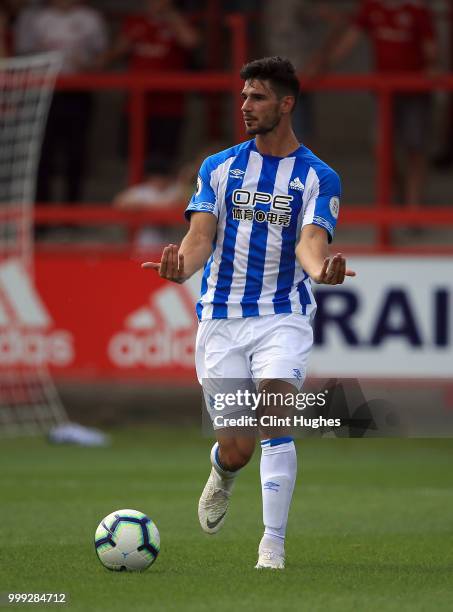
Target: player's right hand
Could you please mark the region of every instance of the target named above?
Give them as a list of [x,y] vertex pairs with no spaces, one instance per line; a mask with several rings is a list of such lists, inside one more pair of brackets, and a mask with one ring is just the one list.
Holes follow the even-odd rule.
[[141,268],[155,270],[163,278],[178,283],[183,283],[186,279],[184,272],[184,258],[183,254],[178,252],[178,245],[170,244],[163,249],[160,263],[152,262],[146,262],[141,264]]
[[325,258],[321,271],[317,274],[311,276],[312,280],[319,284],[326,284],[333,285],[342,284],[346,277],[356,277],[356,272],[347,268],[346,267],[346,260],[341,253],[337,253],[334,257],[330,258],[330,257]]

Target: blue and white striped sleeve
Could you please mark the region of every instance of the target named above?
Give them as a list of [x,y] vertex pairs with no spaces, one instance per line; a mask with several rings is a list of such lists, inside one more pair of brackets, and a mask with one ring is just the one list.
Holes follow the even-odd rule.
[[313,180],[308,200],[305,205],[302,226],[303,227],[310,224],[314,224],[324,228],[327,231],[329,244],[333,238],[339,212],[341,192],[341,183],[338,174],[328,167],[318,172],[313,172]]
[[206,212],[211,213],[218,217],[218,206],[216,192],[216,186],[214,182],[212,163],[210,163],[210,158],[205,159],[200,168],[197,180],[196,190],[190,200],[185,212],[186,219],[189,220],[192,212]]

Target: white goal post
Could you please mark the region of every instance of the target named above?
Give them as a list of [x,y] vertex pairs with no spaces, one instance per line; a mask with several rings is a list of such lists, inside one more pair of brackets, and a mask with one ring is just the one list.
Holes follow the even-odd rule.
[[[68,421],[67,417],[47,367],[34,367],[27,365],[20,358],[20,340],[31,328],[26,313],[32,306],[28,297],[35,290],[33,278],[33,220],[37,172],[43,136],[56,79],[60,69],[62,60],[60,53],[48,53],[0,60],[0,357],[0,436],[43,433],[56,424]],[[25,279],[21,286],[15,287],[13,276],[9,282],[1,270],[17,270],[16,277]],[[32,289],[24,292],[20,288],[26,285]],[[14,347],[11,337],[19,343]]]

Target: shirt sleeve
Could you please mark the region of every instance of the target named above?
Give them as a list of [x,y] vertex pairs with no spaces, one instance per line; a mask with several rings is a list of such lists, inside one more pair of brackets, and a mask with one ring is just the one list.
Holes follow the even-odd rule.
[[218,205],[213,177],[213,172],[210,168],[209,158],[207,158],[201,166],[197,179],[197,183],[196,190],[190,200],[185,212],[186,219],[189,220],[192,212],[206,212],[211,213],[218,217]]
[[123,20],[121,24],[120,32],[122,38],[126,39],[130,43],[137,43],[141,39],[146,37],[146,27],[137,17],[131,16],[126,16]]
[[329,244],[333,238],[339,212],[341,192],[341,184],[339,176],[332,169],[327,169],[317,175],[317,179],[314,181],[309,198],[306,203],[302,223],[302,227],[312,224],[322,227],[327,231]]

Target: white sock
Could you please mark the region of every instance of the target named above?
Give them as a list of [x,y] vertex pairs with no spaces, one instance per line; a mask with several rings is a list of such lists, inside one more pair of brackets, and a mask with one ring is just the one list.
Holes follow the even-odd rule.
[[219,458],[219,445],[217,441],[213,446],[210,453],[211,463],[219,477],[219,483],[223,489],[227,490],[231,490],[235,478],[237,474],[240,470],[233,471],[229,471],[224,468],[221,464]]
[[295,446],[292,437],[285,437],[261,441],[262,452],[260,468],[262,490],[264,534],[260,544],[260,548],[270,548],[280,554],[284,554],[284,545],[288,515],[297,473],[297,459]]

